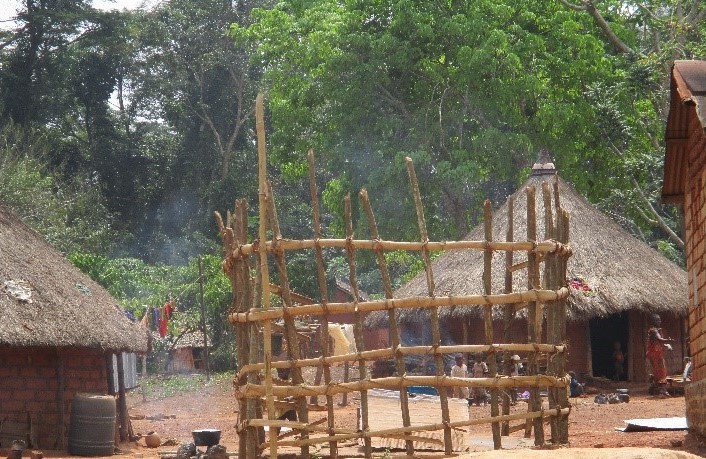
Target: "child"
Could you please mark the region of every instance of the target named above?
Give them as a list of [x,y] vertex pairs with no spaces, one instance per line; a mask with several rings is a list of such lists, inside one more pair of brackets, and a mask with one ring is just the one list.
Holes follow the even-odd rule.
[[619,341],[615,341],[613,347],[613,354],[612,356],[614,368],[614,380],[619,381],[623,379],[624,375],[624,355]]
[[571,379],[570,380],[569,388],[570,392],[570,397],[578,397],[584,394],[584,389],[583,384],[579,383],[576,376],[575,372],[569,371],[568,373]]
[[[485,362],[482,361],[482,357],[480,354],[476,354],[474,361],[475,360],[474,364],[472,368],[472,378],[481,378],[485,376],[488,372],[488,368]],[[486,405],[486,396],[485,389],[480,387],[475,387],[473,390],[473,400],[476,406],[480,406],[481,399]]]
[[[510,357],[511,363],[511,371],[510,376],[519,376],[522,370],[522,366],[521,359],[519,355],[515,354]],[[512,387],[510,391],[511,401],[512,405],[515,405],[517,401],[517,390]]]

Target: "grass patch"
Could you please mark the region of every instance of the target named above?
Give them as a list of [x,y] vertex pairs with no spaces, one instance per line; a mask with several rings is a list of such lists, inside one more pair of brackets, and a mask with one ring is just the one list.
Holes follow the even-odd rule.
[[149,375],[145,377],[140,377],[140,383],[144,389],[146,398],[154,400],[166,398],[185,393],[202,391],[204,388],[226,384],[230,384],[234,376],[234,372],[225,372],[221,373],[211,373],[210,379],[207,383],[205,374],[185,374],[163,375]]

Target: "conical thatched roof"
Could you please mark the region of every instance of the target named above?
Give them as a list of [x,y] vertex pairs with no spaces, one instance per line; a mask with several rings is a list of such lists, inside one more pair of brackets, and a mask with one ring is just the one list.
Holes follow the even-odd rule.
[[148,348],[147,331],[137,323],[132,322],[124,315],[115,299],[103,288],[81,272],[47,243],[44,239],[4,206],[0,205],[0,346],[18,346],[85,347],[116,351],[146,352]]
[[[687,279],[686,272],[645,243],[635,238],[575,191],[573,187],[557,176],[551,163],[536,164],[532,176],[514,195],[514,241],[527,240],[526,210],[527,206],[526,187],[536,185],[537,240],[544,240],[544,213],[542,182],[547,181],[552,189],[555,179],[559,182],[561,206],[570,212],[570,244],[574,252],[568,263],[567,278],[581,278],[591,291],[585,292],[572,288],[568,304],[569,319],[579,320],[605,316],[633,309],[639,309],[648,312],[670,312],[681,315],[687,312]],[[458,250],[445,253],[432,263],[436,296],[482,294],[483,252],[475,250]],[[494,252],[492,264],[492,293],[504,293],[505,252]],[[424,271],[394,293],[396,298],[427,295],[426,277]],[[508,207],[507,203],[494,213],[493,226],[493,238],[498,241],[506,239]],[[440,309],[440,318],[451,319],[481,314],[481,309],[473,306]],[[428,315],[422,309],[400,310],[399,315],[401,322],[414,322]],[[526,269],[513,272],[514,290],[527,290]],[[370,327],[385,326],[388,314],[378,312],[369,316],[366,325]],[[484,240],[484,230],[482,224],[467,235],[466,240]],[[514,263],[526,261],[526,253],[515,252]]]

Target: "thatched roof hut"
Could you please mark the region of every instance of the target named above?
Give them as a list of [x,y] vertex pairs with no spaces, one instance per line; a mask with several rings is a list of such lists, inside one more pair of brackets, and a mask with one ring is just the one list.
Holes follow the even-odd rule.
[[[514,241],[527,240],[526,210],[527,204],[526,187],[536,186],[537,240],[544,240],[544,207],[541,183],[547,181],[552,189],[554,181],[558,181],[561,206],[570,212],[570,243],[574,252],[568,263],[568,279],[576,279],[574,286],[585,288],[572,289],[568,304],[569,321],[582,322],[627,314],[631,311],[638,311],[642,314],[664,313],[679,317],[685,316],[687,311],[687,279],[685,271],[642,241],[634,237],[590,203],[569,184],[557,176],[552,163],[548,161],[535,164],[531,177],[512,197],[514,204]],[[432,263],[436,296],[483,294],[483,252],[476,250],[458,250],[444,253]],[[483,309],[473,306],[439,309],[440,318],[448,324],[467,322],[481,316]],[[504,293],[505,252],[494,252],[492,262],[492,293]],[[427,295],[426,276],[422,272],[394,293],[397,298]],[[493,239],[505,241],[508,225],[508,204],[506,203],[493,215]],[[399,310],[399,322],[411,326],[427,321],[428,312],[420,309]],[[371,328],[384,327],[387,321],[387,314],[378,312],[369,316],[366,325]],[[513,272],[514,290],[527,289],[526,269]],[[466,236],[466,240],[484,240],[484,230],[482,224]],[[515,253],[514,263],[526,261],[526,254]],[[637,322],[630,334],[641,335]],[[495,317],[500,318],[500,307],[496,307]],[[633,345],[636,358],[639,354],[637,345]]]
[[[108,292],[81,272],[8,209],[0,204],[0,373],[3,389],[0,393],[0,413],[4,414],[0,427],[0,448],[17,438],[28,439],[28,446],[36,448],[63,449],[66,445],[72,402],[78,393],[106,394],[113,354],[125,351],[143,353],[148,351],[148,330],[129,320]],[[123,392],[120,393],[120,429],[122,439],[127,436],[127,412]],[[124,380],[118,366],[118,377]]]
[[148,342],[145,330],[129,320],[123,313],[117,302],[106,290],[77,269],[38,234],[4,206],[0,205],[0,285],[4,291],[0,295],[0,308],[2,315],[0,322],[0,346],[36,347],[40,346],[63,347],[87,347],[115,351],[147,352]]

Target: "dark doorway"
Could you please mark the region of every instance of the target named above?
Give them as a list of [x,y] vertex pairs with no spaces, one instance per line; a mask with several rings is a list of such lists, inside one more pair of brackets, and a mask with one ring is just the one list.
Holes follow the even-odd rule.
[[616,369],[614,357],[617,342],[624,358],[622,364],[624,370],[620,380],[627,380],[627,372],[629,325],[628,317],[627,313],[613,315],[603,318],[591,319],[589,323],[591,340],[592,363],[593,375],[597,377],[602,376],[611,379],[616,379]]

